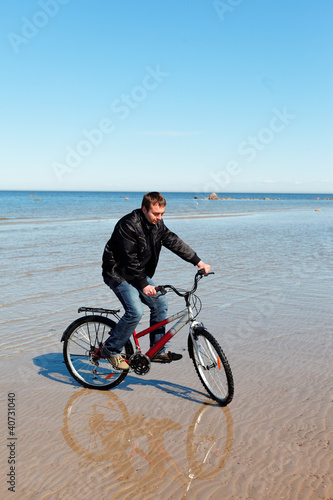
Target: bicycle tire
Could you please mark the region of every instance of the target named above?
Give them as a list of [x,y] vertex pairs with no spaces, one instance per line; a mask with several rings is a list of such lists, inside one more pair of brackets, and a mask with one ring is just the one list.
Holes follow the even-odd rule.
[[233,377],[229,363],[223,351],[215,338],[205,328],[201,327],[193,330],[193,338],[196,346],[193,346],[192,338],[189,334],[188,343],[189,353],[194,365],[197,374],[201,382],[210,396],[222,406],[226,406],[232,401],[234,393],[234,384]]
[[[116,323],[112,320],[106,317],[94,315],[89,315],[77,319],[65,330],[63,337],[64,342],[63,349],[63,354],[65,363],[69,372],[74,379],[85,388],[103,390],[107,390],[115,387],[123,381],[127,375],[129,371],[118,370],[114,369],[110,363],[105,358],[101,357],[93,361],[93,353],[105,342]],[[127,360],[134,353],[132,344],[129,340],[124,347],[122,353]]]

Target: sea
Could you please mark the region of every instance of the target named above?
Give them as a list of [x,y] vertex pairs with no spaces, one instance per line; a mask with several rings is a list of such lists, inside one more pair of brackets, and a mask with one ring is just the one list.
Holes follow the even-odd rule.
[[[187,192],[163,192],[167,202],[165,217],[165,224],[191,246],[203,261],[210,264],[214,274],[200,283],[203,319],[230,332],[227,342],[234,342],[240,339],[252,342],[260,335],[278,335],[287,328],[283,320],[289,303],[288,318],[293,310],[305,330],[316,320],[331,325],[331,302],[327,292],[332,289],[332,254],[333,194],[239,193],[216,193],[220,199],[214,200],[206,199],[210,194]],[[48,191],[1,191],[0,196],[0,219],[2,270],[0,279],[1,301],[1,327],[4,333],[0,341],[3,348],[32,349],[37,341],[43,344],[56,343],[69,322],[76,317],[79,306],[116,307],[120,304],[103,282],[101,274],[101,260],[104,247],[118,219],[141,205],[143,192],[70,192]],[[191,287],[195,268],[163,248],[155,278],[156,284],[173,284],[184,289]],[[171,309],[180,305],[170,297]],[[278,321],[278,328],[272,328],[272,320]],[[315,306],[315,315],[308,317]]]
[[[0,191],[0,222],[7,225],[11,223],[42,223],[54,221],[94,220],[117,219],[128,212],[141,206],[143,192],[116,192],[24,191]],[[250,193],[216,193],[220,200],[207,200],[209,193],[172,192],[163,193],[167,201],[167,206],[165,217],[190,216],[209,216],[231,214],[252,214],[265,211],[306,210],[326,201],[328,206],[333,199],[333,194]]]

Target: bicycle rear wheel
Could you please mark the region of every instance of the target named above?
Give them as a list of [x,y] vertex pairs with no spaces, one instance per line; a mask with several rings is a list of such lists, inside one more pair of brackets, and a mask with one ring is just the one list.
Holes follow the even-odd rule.
[[225,406],[231,402],[234,394],[234,385],[233,378],[230,366],[226,357],[220,346],[216,340],[208,331],[201,327],[193,330],[193,334],[194,346],[191,335],[189,335],[188,343],[189,347],[189,353],[200,380],[210,396],[222,406]]
[[[63,352],[65,363],[72,377],[84,387],[103,390],[106,390],[116,386],[123,381],[129,371],[118,370],[112,367],[110,363],[105,358],[101,356],[99,349],[109,336],[116,323],[110,319],[102,316],[90,315],[78,319],[71,324],[64,333],[64,341]],[[122,354],[127,360],[134,353],[131,342],[129,340],[124,347]]]

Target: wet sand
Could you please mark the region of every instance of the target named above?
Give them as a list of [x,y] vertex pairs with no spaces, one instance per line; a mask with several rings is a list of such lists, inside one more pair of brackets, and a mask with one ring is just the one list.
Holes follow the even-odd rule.
[[[2,307],[1,416],[1,498],[14,498],[7,485],[9,443],[15,437],[15,495],[23,499],[89,499],[95,496],[104,499],[191,499],[316,500],[333,498],[332,471],[332,304],[332,256],[331,223],[325,214],[310,213],[284,216],[278,214],[174,222],[174,229],[212,264],[215,275],[202,281],[198,292],[204,306],[200,317],[219,341],[229,360],[235,378],[235,396],[229,407],[223,409],[209,399],[195,372],[186,350],[187,332],[180,332],[173,341],[171,348],[184,354],[183,360],[166,366],[155,364],[145,378],[130,374],[115,390],[104,392],[83,389],[69,375],[62,359],[61,332],[79,315],[75,312],[80,305],[115,307],[117,303],[100,279],[99,256],[106,237],[106,224],[76,231],[77,227],[39,230],[7,241],[4,265],[7,279],[2,282],[4,301]],[[156,282],[191,286],[193,268],[167,252],[162,256]],[[10,436],[7,424],[8,393],[15,393],[15,436]],[[180,309],[179,303],[170,296],[170,312]]]

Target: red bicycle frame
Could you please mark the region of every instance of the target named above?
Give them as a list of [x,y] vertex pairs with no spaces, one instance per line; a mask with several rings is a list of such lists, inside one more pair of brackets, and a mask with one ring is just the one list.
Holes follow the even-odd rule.
[[142,352],[139,344],[138,339],[157,329],[178,319],[180,320],[162,336],[163,337],[154,344],[145,354],[149,358],[151,359],[177,332],[193,319],[192,311],[190,307],[188,307],[158,323],[157,323],[150,327],[137,333],[134,330],[133,336],[136,347],[139,352]]

